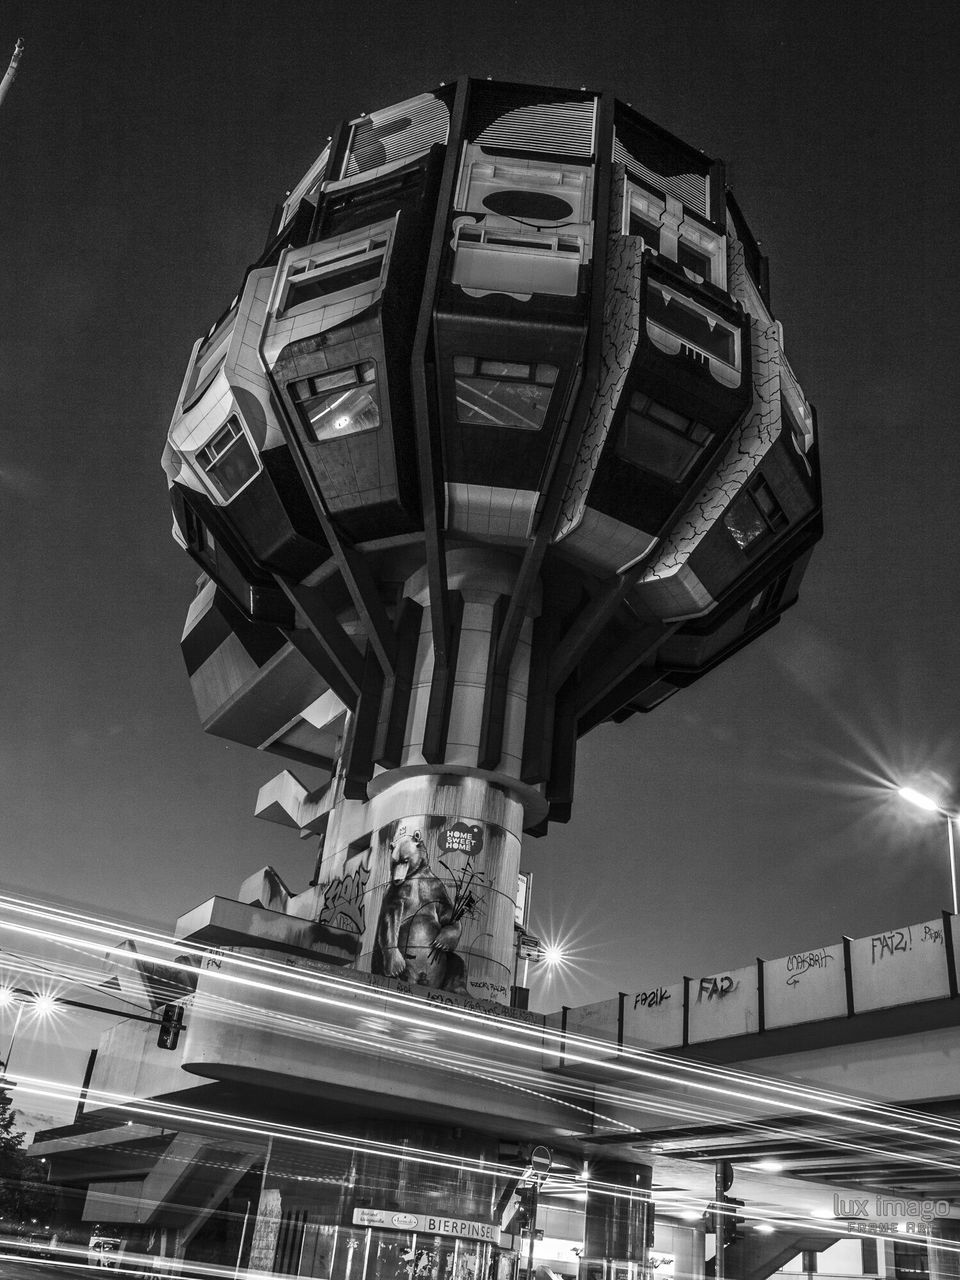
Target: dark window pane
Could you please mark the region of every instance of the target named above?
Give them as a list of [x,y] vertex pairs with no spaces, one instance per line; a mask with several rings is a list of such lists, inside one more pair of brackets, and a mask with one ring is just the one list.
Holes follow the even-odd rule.
[[376,372],[374,361],[364,361],[360,365],[303,380],[294,385],[294,393],[302,419],[314,441],[322,442],[378,428],[381,420],[378,401],[375,394]]
[[[538,431],[543,424],[558,371],[555,366],[544,364],[534,366],[530,364],[460,356],[454,358],[455,388],[458,421],[470,425],[493,425]],[[476,376],[463,376],[475,372]]]
[[464,424],[505,426],[537,431],[543,424],[551,394],[551,388],[534,384],[477,377],[457,377],[455,381],[458,420]]
[[237,433],[228,438],[227,434],[230,428],[229,423],[197,456],[210,481],[225,500],[231,499],[258,471],[257,460],[249,440],[240,428],[236,428]]
[[699,455],[710,433],[698,423],[652,400],[640,393],[633,393],[616,449],[617,454],[625,460],[672,481],[680,480]]
[[747,549],[768,531],[768,527],[756,505],[748,493],[741,493],[723,517],[725,525],[740,548]]
[[770,519],[774,519],[780,510],[774,496],[766,484],[758,484],[755,488],[753,494],[755,500],[762,513]]
[[288,288],[285,309],[319,298],[329,296],[379,279],[383,262],[383,255],[378,254],[367,257],[357,263],[309,277],[303,280],[291,279]]
[[678,243],[677,252],[677,260],[679,265],[689,270],[696,275],[707,281],[711,280],[711,261],[709,257],[698,249],[686,242],[681,238]]
[[637,392],[631,396],[630,407],[633,412],[643,414],[657,422],[685,434],[693,424],[690,419],[650,399],[641,392]]
[[478,373],[487,377],[502,378],[507,378],[525,381],[531,381],[531,367],[527,364],[515,363],[491,360],[480,360]]
[[764,537],[787,525],[788,520],[773,491],[762,476],[757,476],[749,482],[747,488],[736,498],[723,518],[725,525],[738,545],[743,549],[752,548]]
[[628,228],[629,234],[642,236],[646,246],[656,252],[660,250],[660,227],[638,213],[630,211]]
[[628,414],[624,427],[622,443],[618,451],[626,460],[673,481],[680,480],[700,451],[697,445],[682,436],[664,429],[650,419]]

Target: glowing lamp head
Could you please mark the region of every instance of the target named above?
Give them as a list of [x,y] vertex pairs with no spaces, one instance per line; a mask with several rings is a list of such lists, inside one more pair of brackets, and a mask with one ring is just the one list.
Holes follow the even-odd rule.
[[550,943],[545,945],[544,950],[544,960],[548,966],[555,967],[563,964],[565,957],[565,953],[559,944],[555,943]]
[[902,799],[915,806],[929,812],[936,812],[941,810],[941,805],[930,797],[909,786],[903,786],[898,789],[898,794]]
[[41,993],[34,998],[33,1005],[34,1010],[39,1017],[47,1017],[51,1015],[56,1008],[57,1003],[55,998],[48,994]]

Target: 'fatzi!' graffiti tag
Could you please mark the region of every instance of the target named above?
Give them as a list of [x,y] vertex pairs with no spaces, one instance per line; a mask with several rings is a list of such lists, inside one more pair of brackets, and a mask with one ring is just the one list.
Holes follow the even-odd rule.
[[889,956],[893,956],[900,951],[904,953],[912,948],[912,934],[910,929],[905,930],[896,930],[880,935],[876,935],[871,938],[871,962],[875,964],[879,960]]

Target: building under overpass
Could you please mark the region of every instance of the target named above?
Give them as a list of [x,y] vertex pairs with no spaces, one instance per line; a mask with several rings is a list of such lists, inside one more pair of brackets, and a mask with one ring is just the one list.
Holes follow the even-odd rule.
[[[506,1276],[526,1267],[532,1229],[535,1263],[566,1277],[666,1275],[704,1277],[716,1267],[718,1168],[729,1182],[718,1222],[742,1216],[721,1252],[721,1272],[731,1280],[760,1280],[793,1258],[843,1258],[843,1274],[954,1276],[960,1190],[955,953],[951,916],[870,939],[854,939],[742,970],[649,984],[604,1003],[542,1017],[258,947],[212,943],[210,921],[264,930],[263,909],[219,899],[183,918],[177,941],[136,934],[113,953],[113,986],[155,1020],[176,996],[184,1019],[174,1050],[159,1048],[156,1021],[120,1020],[104,1036],[90,1071],[77,1124],[39,1136],[33,1152],[47,1160],[52,1180],[72,1193],[77,1215],[180,1267],[227,1260],[255,1270],[361,1280],[406,1274]],[[545,1179],[533,1166],[538,1146],[553,1153]],[[91,925],[73,928],[91,944]]]

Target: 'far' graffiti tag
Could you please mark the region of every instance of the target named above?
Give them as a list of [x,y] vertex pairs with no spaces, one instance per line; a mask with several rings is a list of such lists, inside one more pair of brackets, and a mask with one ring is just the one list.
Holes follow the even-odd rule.
[[699,981],[699,988],[697,998],[697,1004],[704,1000],[723,999],[738,987],[739,983],[734,981],[733,977],[729,974],[715,977],[702,977]]

